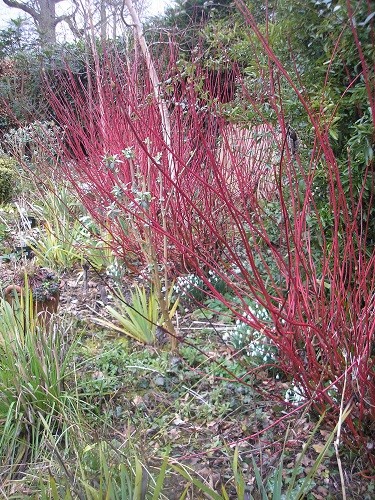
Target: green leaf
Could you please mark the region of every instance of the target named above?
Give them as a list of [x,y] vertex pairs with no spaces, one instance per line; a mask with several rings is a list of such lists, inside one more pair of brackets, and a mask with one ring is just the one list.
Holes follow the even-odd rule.
[[338,136],[337,131],[331,128],[329,130],[329,134],[333,139],[337,141],[338,140]]
[[169,452],[167,452],[164,457],[162,465],[159,472],[154,491],[152,499],[155,500],[159,500],[160,496],[161,496],[162,490],[164,483],[167,468],[168,464]]
[[142,498],[142,489],[143,475],[144,473],[142,465],[138,458],[136,458],[135,463],[135,485],[133,495],[133,500],[141,500]]

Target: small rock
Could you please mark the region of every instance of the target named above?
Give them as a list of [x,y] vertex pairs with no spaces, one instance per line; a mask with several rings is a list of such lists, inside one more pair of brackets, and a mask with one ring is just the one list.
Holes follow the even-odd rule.
[[140,395],[136,395],[133,399],[133,405],[134,403],[137,407],[138,406],[143,403],[143,399]]
[[185,423],[185,421],[181,419],[179,415],[176,415],[176,417],[174,421],[173,420],[173,424],[179,426],[177,425],[181,425]]

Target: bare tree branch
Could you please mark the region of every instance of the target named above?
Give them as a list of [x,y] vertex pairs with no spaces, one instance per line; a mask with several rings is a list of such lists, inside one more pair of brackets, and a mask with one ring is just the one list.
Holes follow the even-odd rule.
[[[78,3],[74,1],[75,8],[73,12],[69,14],[65,14],[57,17],[56,18],[53,24],[55,26],[61,22],[65,21],[68,25],[70,28],[69,21],[70,20],[72,20],[77,12],[79,7]],[[57,0],[56,4],[57,3],[64,0]]]
[[74,10],[71,14],[64,14],[57,17],[55,8],[57,4],[64,0],[30,0],[26,3],[16,0],[3,0],[5,4],[9,7],[21,10],[32,17],[39,33],[41,46],[48,46],[56,44],[56,26],[63,21],[67,22],[74,17],[78,10],[79,4],[77,0],[73,0]]
[[39,15],[38,11],[37,11],[33,8],[21,2],[15,1],[17,0],[3,0],[4,3],[9,7],[18,9],[23,11],[27,13],[33,17],[34,18],[38,17]]

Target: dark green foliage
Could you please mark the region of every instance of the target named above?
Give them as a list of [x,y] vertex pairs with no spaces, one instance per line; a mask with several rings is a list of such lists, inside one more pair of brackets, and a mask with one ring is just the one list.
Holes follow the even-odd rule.
[[12,159],[5,156],[0,158],[0,205],[5,204],[11,202],[14,191],[15,183],[15,168],[16,162]]
[[164,15],[160,18],[154,18],[154,21],[176,30],[181,31],[194,29],[205,24],[211,19],[225,18],[236,10],[234,4],[231,0],[224,0],[217,2],[213,0],[209,1],[203,0],[177,0],[172,7],[167,8]]
[[23,18],[10,21],[8,27],[0,31],[0,136],[14,128],[36,121],[49,121],[52,117],[45,89],[45,80],[47,76],[52,87],[58,80],[58,74],[68,65],[75,74],[80,73],[83,67],[83,62],[88,52],[82,40],[71,44],[57,45],[53,48],[44,51],[40,49],[35,31]]
[[19,18],[10,20],[7,28],[0,30],[0,59],[7,57],[11,58],[22,52],[31,52],[35,47],[35,33],[29,27],[27,20],[21,17],[17,17]]
[[180,57],[184,58],[184,55],[190,54],[190,51],[195,49],[202,43],[201,29],[213,20],[228,19],[228,17],[235,15],[236,11],[234,4],[231,0],[223,0],[218,2],[211,0],[177,0],[172,6],[167,8],[163,16],[152,18],[147,25],[146,36],[151,39],[154,35],[155,31],[160,32],[162,37],[165,37],[165,42],[171,34],[178,44],[180,52]]
[[[268,2],[268,12],[264,7],[264,2],[253,1],[251,10],[270,46],[315,113],[320,126],[328,128],[332,147],[340,170],[340,180],[353,212],[357,211],[359,224],[370,224],[366,242],[371,246],[375,241],[374,184],[375,180],[374,155],[375,137],[366,81],[363,72],[365,63],[368,67],[370,83],[372,77],[372,93],[374,78],[373,61],[375,57],[371,33],[374,17],[369,10],[370,3],[365,0],[350,3],[355,17],[356,31],[363,55],[361,62],[351,27],[351,18],[346,0],[281,0],[274,6],[272,2]],[[217,63],[219,67],[231,61],[239,63],[243,77],[243,88],[239,88],[235,100],[225,107],[225,115],[230,120],[249,125],[258,124],[259,116],[275,125],[281,118],[274,102],[282,102],[283,116],[297,130],[301,145],[299,156],[308,165],[312,146],[312,131],[311,122],[291,86],[277,72],[273,72],[274,86],[271,102],[267,97],[269,86],[269,61],[261,49],[257,39],[239,17],[231,17],[211,20],[201,32],[204,46],[208,46],[205,57]],[[314,176],[314,196],[322,218],[322,223],[328,228],[333,224],[327,217],[330,212],[326,165],[323,159]],[[256,100],[260,113],[254,115],[253,106],[248,106],[248,97]]]
[[0,132],[5,131],[19,122],[23,122],[30,119],[36,109],[36,102],[41,93],[40,88],[40,80],[39,76],[40,66],[35,43],[36,39],[35,34],[29,26],[27,21],[20,17],[10,21],[6,29],[0,30]]

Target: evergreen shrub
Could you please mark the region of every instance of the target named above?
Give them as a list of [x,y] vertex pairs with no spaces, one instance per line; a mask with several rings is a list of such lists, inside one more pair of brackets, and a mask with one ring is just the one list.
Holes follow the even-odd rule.
[[15,185],[15,168],[16,162],[11,158],[3,155],[0,159],[0,205],[8,203],[11,201],[14,193]]

